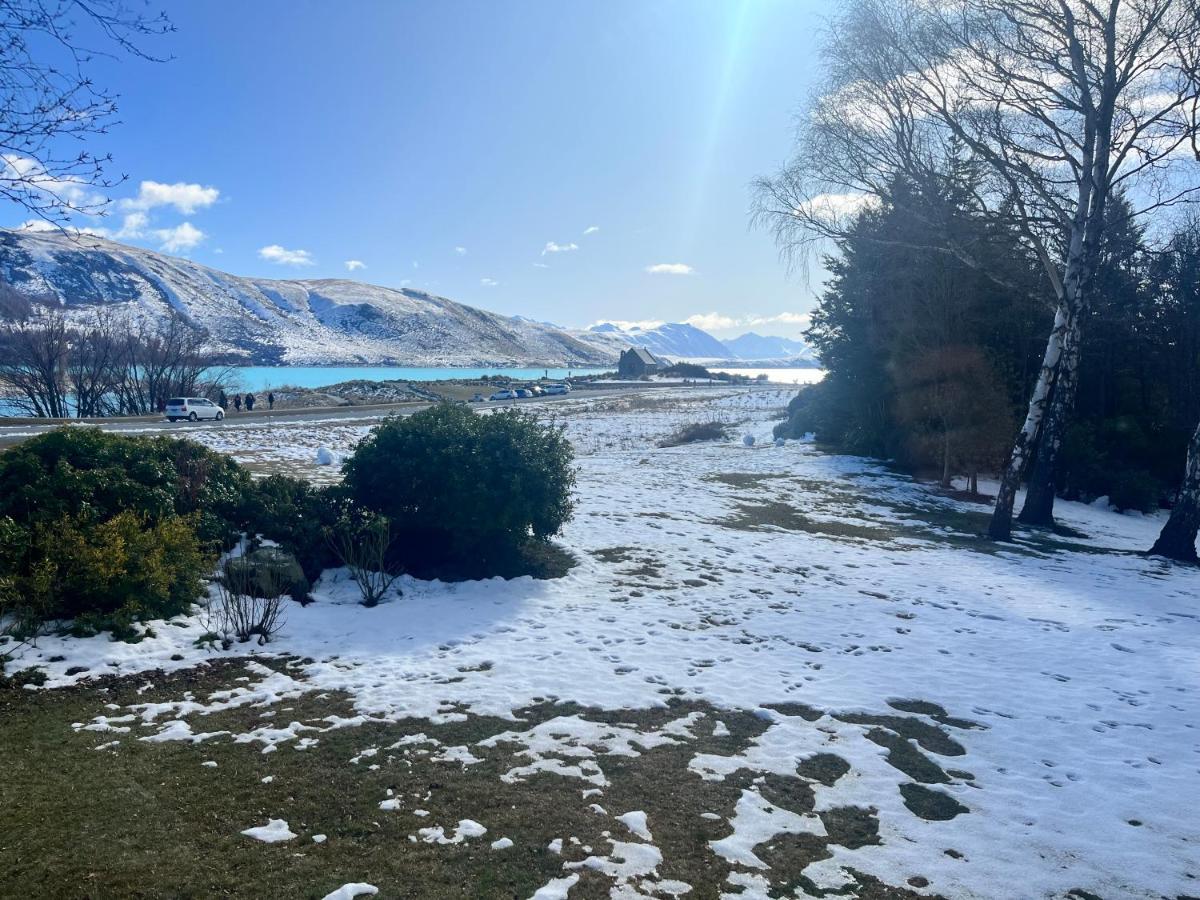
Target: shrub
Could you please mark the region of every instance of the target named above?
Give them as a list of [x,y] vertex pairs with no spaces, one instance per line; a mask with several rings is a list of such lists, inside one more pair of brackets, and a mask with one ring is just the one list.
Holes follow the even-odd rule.
[[249,534],[262,536],[275,542],[294,556],[309,581],[315,581],[323,570],[335,564],[336,556],[327,539],[328,530],[337,522],[344,504],[337,488],[319,488],[303,480],[281,475],[272,475],[253,484],[244,496],[241,517]]
[[395,419],[375,428],[343,465],[343,486],[348,498],[358,506],[389,518],[394,538],[391,566],[420,574],[456,569],[462,577],[498,572],[504,557],[529,540],[544,540],[559,532],[572,513],[571,489],[575,479],[572,450],[561,428],[540,424],[534,415],[515,409],[482,416],[461,405],[441,404],[408,417]]
[[193,529],[210,553],[232,546],[240,530],[240,508],[250,484],[249,474],[233,460],[190,441],[167,438],[127,437],[89,428],[63,428],[34,437],[0,455],[0,517],[9,516],[20,525],[53,522],[65,516],[96,523],[128,510],[152,525],[174,515],[193,515]]
[[280,547],[262,547],[239,557],[233,557],[225,562],[222,577],[227,581],[236,582],[256,597],[271,597],[282,587],[282,592],[297,600],[302,600],[306,598],[311,585],[297,559],[290,553]]
[[267,643],[283,627],[289,574],[277,558],[267,555],[230,560],[217,583],[218,597],[206,608],[207,628],[220,639],[227,648],[235,641],[244,643],[257,636],[259,645]]
[[238,532],[242,497],[250,483],[248,474],[231,460],[191,442],[164,438],[124,437],[86,428],[60,429],[32,438],[0,456],[0,611],[30,627],[49,620],[75,618],[74,631],[85,633],[111,627],[119,636],[132,634],[132,621],[182,612],[203,594],[202,578],[219,550],[232,545]]
[[390,523],[385,517],[368,513],[346,516],[329,531],[329,540],[339,560],[349,569],[362,597],[362,606],[375,607],[392,587],[399,574],[388,570],[395,565],[389,558],[393,540]]
[[132,622],[146,618],[171,616],[184,611],[203,594],[203,578],[212,561],[204,555],[188,519],[172,516],[150,526],[135,512],[127,511],[101,522],[66,516],[51,523],[38,523],[32,531],[29,548],[12,578],[21,613],[31,622],[75,618],[74,632],[87,634],[111,627],[118,637],[130,635]]
[[682,426],[666,438],[659,442],[659,446],[664,448],[679,446],[691,443],[725,439],[729,425],[715,420],[710,422],[694,423]]

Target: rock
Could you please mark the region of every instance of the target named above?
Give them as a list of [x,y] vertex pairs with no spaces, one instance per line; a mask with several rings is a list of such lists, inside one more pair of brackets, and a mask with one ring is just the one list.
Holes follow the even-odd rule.
[[316,461],[318,465],[326,466],[333,465],[335,461],[333,453],[327,448],[322,447],[318,449],[316,456]]
[[744,435],[742,440],[743,444],[747,447],[751,447],[755,445],[755,440],[754,436],[750,434]]

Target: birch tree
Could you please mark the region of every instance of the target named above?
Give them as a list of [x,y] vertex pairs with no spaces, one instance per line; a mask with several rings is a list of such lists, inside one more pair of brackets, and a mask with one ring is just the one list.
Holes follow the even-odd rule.
[[[996,540],[1009,539],[1015,497],[1036,447],[1045,471],[1052,472],[1074,399],[1081,334],[1110,196],[1122,190],[1133,200],[1135,217],[1167,206],[1200,200],[1196,163],[1200,158],[1200,0],[849,0],[844,13],[831,25],[825,50],[827,77],[800,124],[795,155],[778,175],[758,182],[756,217],[771,226],[784,253],[794,258],[825,239],[843,236],[858,210],[883,198],[898,173],[918,183],[944,177],[944,161],[964,148],[979,175],[971,196],[979,212],[1018,232],[1045,274],[1054,320],[1027,410],[1003,473],[988,534]],[[980,266],[979,248],[931,225],[923,246]],[[1045,525],[1053,519],[1053,480],[1031,484],[1030,518]]]
[[1151,550],[1150,554],[1187,562],[1197,562],[1196,540],[1200,529],[1200,424],[1192,436],[1188,451],[1184,479],[1171,514]]

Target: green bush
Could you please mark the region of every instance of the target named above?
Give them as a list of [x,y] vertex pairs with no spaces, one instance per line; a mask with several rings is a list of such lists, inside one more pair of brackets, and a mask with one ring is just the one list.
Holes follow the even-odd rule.
[[255,598],[271,598],[284,594],[300,601],[306,597],[311,585],[296,557],[280,547],[262,547],[241,556],[227,559],[222,576],[227,586],[234,586],[242,593]]
[[374,429],[343,465],[343,487],[350,502],[390,519],[392,531],[392,564],[417,575],[456,569],[464,577],[504,572],[507,558],[529,541],[543,541],[559,532],[572,513],[571,491],[575,479],[572,448],[560,428],[540,424],[535,416],[516,409],[479,416],[463,405],[441,404],[408,417],[394,419]]
[[140,619],[170,616],[184,611],[203,594],[203,576],[211,568],[212,560],[203,553],[188,519],[173,516],[151,525],[134,512],[126,511],[99,523],[69,516],[33,527],[27,551],[10,577],[12,582],[11,612],[30,623],[61,619],[75,619],[75,632],[90,633],[111,627],[119,636],[127,634],[131,623]]
[[241,507],[251,479],[234,461],[192,442],[163,438],[124,437],[88,428],[59,429],[33,438],[0,455],[0,610],[27,632],[49,620],[75,619],[74,630],[85,632],[111,628],[119,635],[129,635],[132,621],[180,613],[203,594],[203,580],[218,552],[232,545],[240,530]]
[[303,480],[282,475],[272,475],[253,484],[244,496],[241,516],[249,535],[259,535],[275,542],[295,557],[308,581],[315,581],[323,570],[338,564],[327,536],[328,532],[337,522],[344,503],[339,488],[319,488]]
[[9,516],[20,526],[52,522],[67,516],[85,522],[100,522],[126,510],[142,516],[150,526],[174,515],[193,515],[194,530],[208,553],[232,547],[240,531],[240,508],[251,481],[248,472],[231,459],[193,442],[163,437],[127,437],[89,428],[63,428],[34,437],[0,455],[0,517]]

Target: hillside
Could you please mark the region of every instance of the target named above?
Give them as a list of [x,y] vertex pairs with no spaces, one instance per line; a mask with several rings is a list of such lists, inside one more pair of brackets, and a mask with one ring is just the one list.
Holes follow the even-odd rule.
[[502,316],[419,291],[381,287],[343,279],[279,280],[239,277],[184,259],[91,236],[0,230],[0,286],[11,307],[14,291],[37,307],[62,308],[70,318],[87,319],[102,310],[136,319],[161,318],[173,310],[211,334],[214,348],[259,364],[397,364],[422,366],[545,365],[613,365],[620,348],[605,340],[589,342],[562,329],[518,317]]

